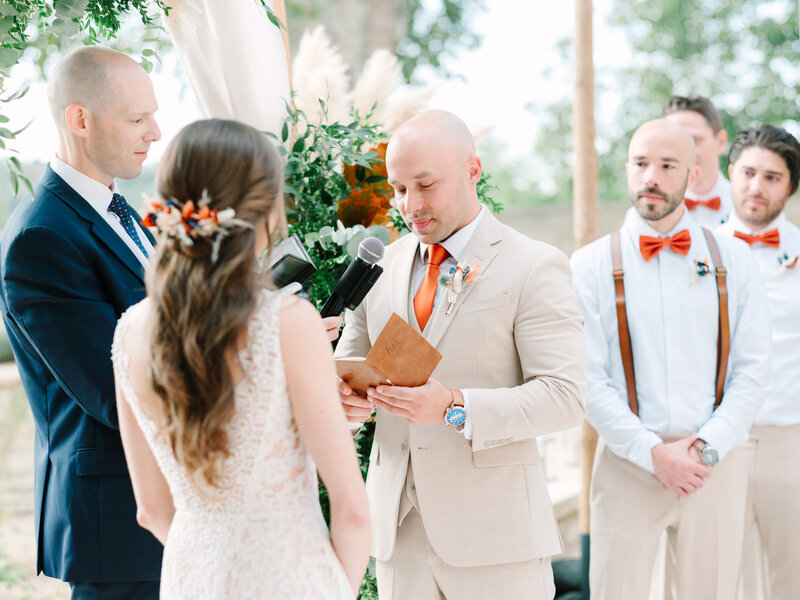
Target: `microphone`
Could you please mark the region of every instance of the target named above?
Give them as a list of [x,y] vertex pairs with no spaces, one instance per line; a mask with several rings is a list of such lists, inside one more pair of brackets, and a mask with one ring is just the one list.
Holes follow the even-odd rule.
[[384,256],[384,245],[380,240],[374,237],[368,237],[360,242],[357,253],[357,257],[353,260],[337,283],[332,293],[325,303],[320,312],[322,318],[341,314],[345,308],[352,310],[361,302],[383,272],[383,268],[375,264]]

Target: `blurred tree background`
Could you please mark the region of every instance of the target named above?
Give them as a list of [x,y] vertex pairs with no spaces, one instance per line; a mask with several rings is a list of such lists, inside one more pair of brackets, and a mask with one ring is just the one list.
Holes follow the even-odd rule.
[[365,62],[374,50],[381,48],[393,51],[400,60],[406,81],[416,81],[419,67],[431,68],[438,75],[446,77],[456,75],[446,68],[446,62],[464,50],[477,48],[481,40],[480,34],[474,30],[474,17],[486,11],[486,0],[286,0],[289,36],[293,56],[304,30],[323,23],[339,49],[352,74],[360,72]]
[[[596,76],[596,106],[600,201],[625,199],[624,165],[629,137],[639,124],[660,115],[663,105],[670,96],[696,93],[709,97],[720,111],[730,140],[740,129],[756,123],[768,123],[786,128],[799,136],[798,99],[800,95],[800,43],[798,36],[798,0],[614,0],[607,25],[623,30],[630,50],[623,67],[611,68],[598,66]],[[540,131],[532,153],[547,166],[553,180],[541,183],[552,196],[538,196],[539,201],[570,202],[572,197],[571,97],[566,96],[559,101],[544,105],[532,104],[530,109],[540,120]],[[569,38],[558,43],[561,66],[547,70],[550,77],[561,76],[568,82],[571,75],[572,46]],[[595,55],[601,52],[595,39]]]
[[[731,137],[742,127],[758,122],[773,123],[800,134],[797,122],[800,81],[800,48],[797,0],[608,0],[596,2],[596,18],[605,21],[595,36],[597,143],[601,200],[619,200],[625,197],[623,165],[628,137],[639,123],[659,115],[664,101],[673,94],[697,93],[711,97],[722,113],[724,125]],[[359,73],[368,55],[378,47],[394,50],[401,59],[404,75],[409,81],[429,80],[433,77],[459,77],[455,58],[479,47],[482,37],[475,20],[489,11],[487,0],[287,0],[289,36],[294,50],[306,28],[323,22],[353,73]],[[506,206],[572,202],[572,142],[571,138],[572,42],[568,36],[554,46],[553,57],[520,57],[535,71],[545,58],[551,65],[542,70],[543,77],[563,88],[563,96],[555,102],[531,101],[528,109],[537,122],[537,131],[531,135],[528,152],[510,154],[503,140],[489,134],[478,142],[483,161],[497,188],[494,197]],[[154,22],[145,26],[134,13],[113,44],[149,63],[169,50],[169,39]],[[59,22],[65,36],[32,34],[26,57],[42,66],[49,54],[56,52],[75,26],[63,19]],[[84,6],[111,6],[110,0],[89,3],[85,0],[4,0],[0,6],[63,5],[63,15]],[[611,56],[601,36],[610,31],[625,36],[624,56]],[[0,219],[7,213],[12,191],[7,177],[0,172]],[[147,173],[134,182],[124,182],[135,199],[153,187]],[[0,34],[11,21],[8,8],[0,8]],[[23,166],[34,182],[41,166]],[[139,10],[144,2],[131,0],[127,8]],[[11,59],[0,52],[0,63]],[[60,17],[55,10],[48,19]],[[29,27],[35,29],[35,17]]]

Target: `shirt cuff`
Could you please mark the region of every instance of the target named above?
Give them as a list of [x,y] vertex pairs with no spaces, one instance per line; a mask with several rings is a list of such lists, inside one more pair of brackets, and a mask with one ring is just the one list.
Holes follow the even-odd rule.
[[699,429],[697,437],[705,441],[709,446],[717,451],[719,460],[721,460],[732,450],[748,438],[737,439],[735,433],[731,431],[731,427],[725,423],[720,419],[715,419],[713,416]]
[[472,417],[470,407],[470,400],[469,393],[465,390],[462,389],[461,392],[463,398],[464,404],[464,408],[466,415],[464,426],[462,432],[466,439],[471,441],[473,436],[472,421]]
[[654,470],[652,458],[652,448],[664,442],[658,435],[653,432],[648,431],[646,435],[639,441],[637,440],[630,459],[636,465],[654,474]]

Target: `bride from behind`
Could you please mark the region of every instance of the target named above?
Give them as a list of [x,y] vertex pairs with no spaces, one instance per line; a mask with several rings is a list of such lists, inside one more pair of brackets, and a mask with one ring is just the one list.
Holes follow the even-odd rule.
[[[124,313],[114,334],[113,357],[121,434],[136,499],[138,521],[165,545],[161,585],[161,599],[352,599],[357,591],[368,560],[369,532],[367,498],[351,436],[339,403],[331,347],[319,314],[308,302],[267,289],[257,268],[257,257],[271,245],[270,232],[284,223],[281,185],[283,176],[280,157],[265,136],[247,125],[225,120],[206,120],[187,125],[170,144],[158,167],[157,190],[161,199],[147,218],[160,231],[160,240],[146,274],[147,298]],[[317,470],[330,495],[331,531],[327,530],[318,501]]]

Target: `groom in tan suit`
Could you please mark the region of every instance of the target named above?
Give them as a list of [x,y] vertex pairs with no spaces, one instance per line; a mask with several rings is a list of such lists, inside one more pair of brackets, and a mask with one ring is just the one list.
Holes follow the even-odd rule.
[[[354,395],[346,384],[339,382],[343,405],[351,423],[363,422],[377,405],[377,423],[368,479],[380,600],[551,599],[555,593],[549,557],[560,552],[562,547],[537,449],[536,436],[577,426],[584,416],[585,354],[582,321],[571,287],[571,274],[566,256],[551,246],[531,240],[496,220],[479,202],[476,189],[482,169],[471,134],[458,117],[442,111],[427,111],[402,125],[390,140],[385,163],[400,213],[413,232],[388,247],[382,264],[386,272],[359,307],[346,315],[346,324],[336,356],[364,356],[394,311],[416,328],[444,356],[428,382],[416,388],[385,386],[370,389],[367,399]],[[456,268],[457,283],[446,286],[438,279]]]

